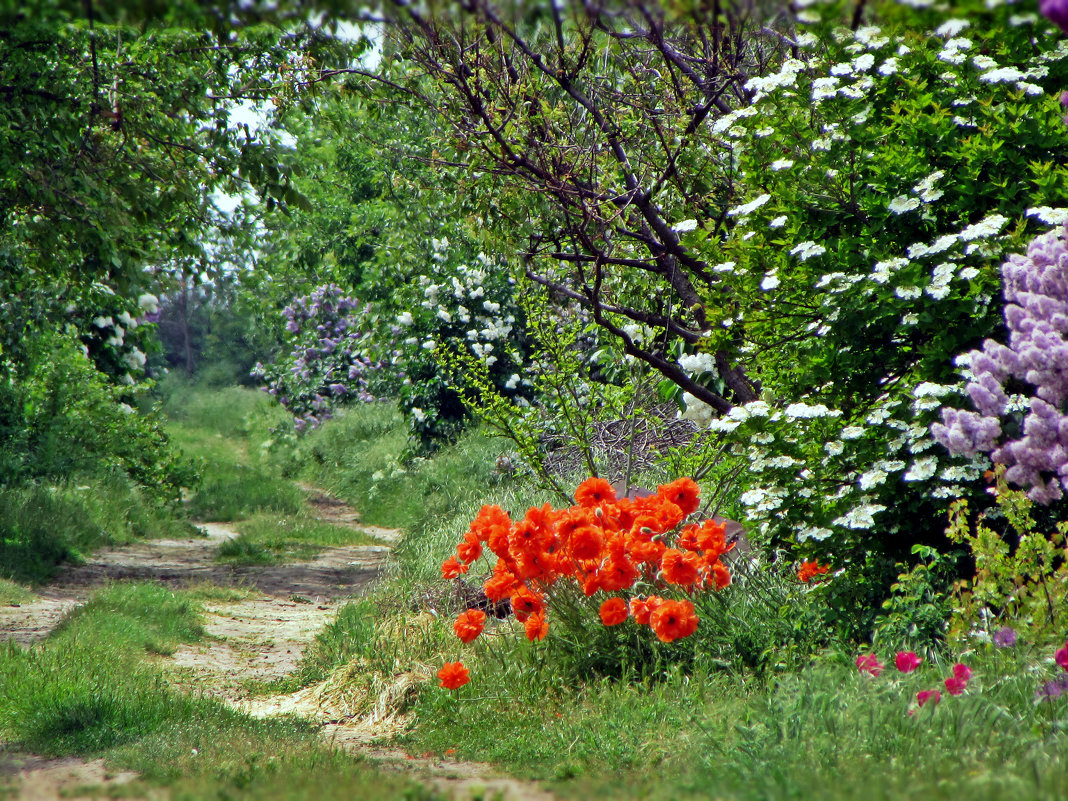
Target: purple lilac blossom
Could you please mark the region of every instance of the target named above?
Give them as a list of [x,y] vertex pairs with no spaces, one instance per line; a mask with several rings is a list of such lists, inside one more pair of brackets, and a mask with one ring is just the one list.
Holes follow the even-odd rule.
[[332,415],[333,404],[355,399],[365,402],[376,400],[367,387],[368,373],[380,366],[366,355],[368,322],[365,316],[369,310],[356,299],[346,297],[340,286],[329,284],[315,288],[308,296],[295,298],[282,312],[291,347],[290,353],[271,366],[256,365],[253,376],[266,382],[266,390],[277,398],[294,415],[294,427],[298,432],[315,427]]
[[[978,413],[950,408],[942,409],[942,423],[931,427],[933,437],[955,454],[970,456],[988,452],[994,462],[1006,465],[1006,480],[1029,489],[1028,496],[1037,503],[1048,504],[1060,498],[1068,482],[1068,416],[1064,415],[1068,389],[1068,227],[1061,227],[1031,241],[1026,256],[1013,254],[1002,266],[1006,324],[1009,330],[1009,346],[986,339],[982,351],[973,351],[966,356],[974,377],[967,386],[967,393]],[[1009,379],[1030,384],[1033,390],[1019,439],[1003,440],[1002,419],[1008,414],[1009,400],[1004,388]],[[1062,4],[1068,21],[1068,0]]]
[[1040,12],[1060,28],[1063,32],[1068,33],[1068,0],[1040,0]]
[[1064,674],[1042,685],[1037,689],[1035,694],[1036,700],[1049,699],[1055,699],[1068,692],[1068,674]]
[[1016,631],[1010,627],[1002,627],[993,634],[992,639],[995,645],[1001,648],[1006,648],[1015,646],[1018,636]]

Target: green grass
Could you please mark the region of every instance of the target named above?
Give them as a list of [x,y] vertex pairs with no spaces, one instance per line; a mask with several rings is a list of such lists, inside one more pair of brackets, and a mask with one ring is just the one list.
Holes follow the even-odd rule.
[[171,689],[165,669],[146,658],[202,637],[198,607],[185,593],[173,593],[153,585],[116,585],[97,594],[43,643],[26,649],[10,643],[0,646],[0,739],[8,749],[54,756],[105,757],[112,765],[142,772],[141,788],[164,784],[173,799],[306,799],[309,786],[316,786],[316,797],[335,799],[430,799],[432,795],[401,777],[380,774],[361,760],[328,749],[318,743],[313,727],[297,719],[253,720],[205,696],[182,694]]
[[237,525],[240,536],[224,543],[218,548],[217,557],[219,561],[233,564],[256,565],[276,564],[313,559],[324,548],[345,546],[378,544],[377,540],[361,531],[345,526],[326,523],[307,516],[287,517],[275,515],[260,514]]
[[27,587],[11,580],[0,578],[0,607],[17,605],[29,602],[36,597],[35,593]]
[[363,521],[371,525],[402,529],[419,538],[427,529],[437,527],[442,517],[451,515],[459,504],[470,501],[501,485],[504,480],[494,470],[497,456],[509,450],[508,443],[479,430],[469,431],[455,444],[443,447],[432,459],[405,457],[408,446],[406,424],[396,409],[388,404],[363,404],[345,409],[301,441],[290,470],[347,501],[359,509]]
[[602,681],[572,689],[517,663],[502,668],[493,660],[480,660],[470,683],[453,697],[436,687],[425,690],[418,713],[419,725],[404,741],[410,749],[442,752],[453,747],[462,758],[487,760],[521,776],[551,781],[560,797],[640,799],[793,799],[813,796],[831,799],[1056,799],[1068,795],[1068,698],[1035,705],[1035,655],[987,654],[970,657],[976,674],[967,694],[909,713],[916,690],[939,686],[947,668],[926,668],[910,676],[887,673],[877,679],[861,674],[844,660],[825,659],[800,672],[782,675],[769,684],[748,685],[721,674],[696,671],[638,683]]
[[294,515],[303,508],[304,496],[291,482],[281,477],[267,454],[272,428],[285,422],[287,414],[264,393],[244,388],[206,389],[172,374],[159,387],[164,413],[168,420],[167,430],[172,442],[197,463],[202,481],[186,507],[191,517],[204,521],[225,521],[240,520],[265,511]]
[[190,524],[178,518],[172,509],[157,506],[149,500],[125,477],[116,474],[76,484],[55,487],[38,485],[0,489],[0,577],[35,584],[47,582],[63,562],[79,563],[84,555],[104,546],[125,544],[144,538],[189,536],[195,531]]

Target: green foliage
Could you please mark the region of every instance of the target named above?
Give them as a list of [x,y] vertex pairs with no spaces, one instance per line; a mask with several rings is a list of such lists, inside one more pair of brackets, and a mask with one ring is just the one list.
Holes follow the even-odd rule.
[[881,603],[885,613],[875,620],[874,628],[874,643],[880,647],[906,649],[911,646],[936,642],[943,639],[952,610],[950,590],[959,553],[944,554],[931,546],[915,545],[911,551],[918,559],[911,567],[901,562],[896,567],[902,571],[890,588],[890,597]]
[[1033,639],[1059,636],[1068,624],[1068,550],[1066,544],[1068,521],[1059,521],[1049,534],[1036,525],[1033,503],[1023,491],[1010,489],[1005,480],[1003,466],[998,466],[991,477],[996,491],[997,508],[978,515],[973,525],[969,521],[968,503],[964,500],[955,501],[950,508],[950,524],[946,534],[953,542],[966,546],[975,565],[974,577],[958,582],[950,634],[958,638],[977,633],[989,634],[992,622],[996,620],[1020,629]]
[[174,500],[182,487],[192,482],[193,472],[170,447],[158,421],[151,415],[139,415],[129,403],[133,396],[109,383],[75,342],[66,336],[41,334],[24,344],[26,358],[21,364],[0,361],[0,486],[32,479],[59,481],[90,473],[116,471],[126,474],[159,500]]
[[1068,172],[1054,158],[1066,141],[1056,93],[1068,80],[1064,47],[1041,21],[1016,24],[1013,7],[978,8],[971,4],[955,36],[933,32],[945,19],[945,10],[889,12],[884,27],[839,28],[835,9],[812,8],[824,21],[806,27],[797,57],[752,82],[754,102],[714,123],[737,168],[724,210],[726,237],[711,219],[682,237],[723,276],[702,289],[713,324],[704,348],[734,352],[762,384],[764,397],[711,424],[734,443],[735,456],[745,468],[743,502],[763,541],[831,561],[865,584],[887,586],[897,563],[915,564],[915,544],[945,549],[943,516],[951,498],[965,496],[980,504],[979,463],[950,457],[933,442],[928,430],[945,398],[961,390],[953,358],[999,330],[998,261],[1022,246],[1061,201]]

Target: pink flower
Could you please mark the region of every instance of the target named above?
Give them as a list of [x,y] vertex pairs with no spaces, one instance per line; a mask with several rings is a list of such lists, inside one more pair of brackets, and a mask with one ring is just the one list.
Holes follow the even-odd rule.
[[869,673],[873,676],[879,676],[885,666],[878,661],[874,654],[868,654],[866,655],[858,656],[856,660],[856,664],[859,671]]
[[956,696],[963,694],[966,687],[967,682],[954,677],[950,677],[945,679],[944,683],[948,693],[951,695]]
[[953,675],[944,681],[945,687],[950,694],[956,696],[961,695],[967,687],[968,682],[972,675],[972,669],[963,663],[955,663],[952,669]]
[[933,690],[921,691],[917,693],[917,701],[920,707],[924,706],[927,703],[937,704],[941,699],[941,694],[938,689]]
[[1068,671],[1068,641],[1066,641],[1065,646],[1054,653],[1054,659],[1059,666],[1066,671]]
[[1064,0],[1040,0],[1040,12],[1064,31],[1068,33],[1068,3]]
[[898,652],[895,657],[895,665],[900,672],[905,673],[909,673],[917,669],[923,660],[914,652]]

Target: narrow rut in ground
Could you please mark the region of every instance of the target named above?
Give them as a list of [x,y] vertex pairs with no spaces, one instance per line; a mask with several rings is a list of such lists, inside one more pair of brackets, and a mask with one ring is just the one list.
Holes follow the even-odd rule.
[[[349,598],[366,593],[385,565],[391,548],[388,544],[326,548],[311,561],[264,567],[223,566],[213,560],[218,545],[239,535],[228,524],[200,524],[204,537],[147,541],[127,547],[101,550],[83,565],[64,569],[32,602],[0,609],[0,639],[31,645],[45,638],[71,610],[83,603],[98,587],[114,581],[155,581],[178,588],[198,584],[248,588],[249,594],[238,601],[206,601],[204,625],[209,638],[181,646],[172,656],[164,659],[177,686],[212,696],[255,717],[294,714],[318,723],[325,742],[376,762],[382,769],[400,771],[453,799],[497,798],[503,801],[552,801],[552,796],[534,785],[503,776],[488,765],[426,755],[414,756],[388,745],[389,739],[407,726],[409,707],[426,675],[403,673],[376,691],[378,697],[370,713],[358,714],[329,680],[288,695],[263,697],[254,690],[257,685],[284,678],[298,668],[303,652]],[[127,784],[136,774],[107,771],[102,760],[52,759],[4,752],[0,747],[0,787],[5,781],[15,786],[15,798],[38,801],[79,798],[85,787]],[[400,532],[360,524],[357,511],[317,488],[304,486],[312,513],[321,520],[358,529],[384,543],[395,543]]]

